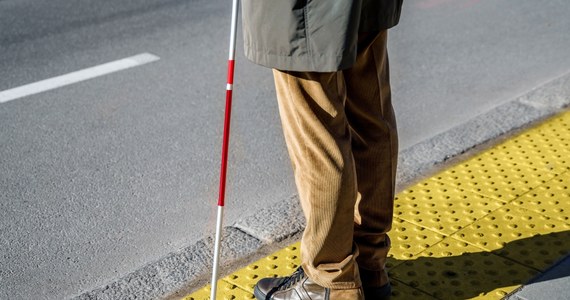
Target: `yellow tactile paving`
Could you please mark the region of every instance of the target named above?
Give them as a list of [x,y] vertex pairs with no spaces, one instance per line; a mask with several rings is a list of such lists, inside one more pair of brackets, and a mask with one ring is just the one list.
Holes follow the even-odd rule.
[[409,286],[401,282],[396,279],[392,279],[392,285],[393,291],[391,300],[411,300],[409,299],[418,300],[435,300],[438,299],[417,289]]
[[570,225],[560,221],[555,220],[540,214],[517,207],[511,204],[509,204],[495,211],[468,227],[454,234],[453,237],[467,241],[487,251],[493,251],[503,248],[506,244],[514,241],[528,238],[540,234],[548,234],[570,230]]
[[[395,202],[394,221],[391,233],[392,247],[387,264],[393,284],[393,299],[500,299],[547,268],[570,252],[570,110],[553,118],[409,188],[399,194]],[[290,275],[300,263],[299,243],[295,243],[220,280],[218,299],[253,299],[253,285],[262,277]],[[200,300],[209,298],[209,286],[183,298],[187,300]]]
[[570,169],[570,122],[569,111],[538,126],[532,130],[523,133],[505,142],[491,150],[483,153],[476,158],[477,161],[496,161],[509,162],[514,164],[531,166],[536,168],[540,171],[554,172],[558,174],[565,172]]
[[534,189],[530,192],[516,199],[512,202],[513,204],[521,207],[570,224],[570,196],[570,172],[567,172],[540,186]]
[[439,299],[468,299],[496,295],[505,295],[539,272],[488,252],[483,252],[478,248],[467,243],[448,237],[443,241],[431,247],[417,256],[390,270],[390,276]]
[[443,240],[444,235],[431,231],[428,229],[408,222],[398,218],[394,218],[393,224],[390,236],[392,243],[392,247],[389,254],[390,259],[388,263],[395,267],[393,260],[400,260],[400,261],[408,259],[427,249],[433,245]]
[[482,163],[476,160],[470,160],[461,164],[451,168],[433,178],[435,180],[451,184],[465,190],[473,191],[485,196],[508,202],[518,197],[553,178],[555,174],[543,171],[536,168],[523,165],[519,165],[509,164],[501,161],[493,163]]
[[542,271],[552,265],[561,258],[564,257],[570,253],[570,249],[568,242],[570,239],[570,231],[565,231],[556,233],[536,235],[528,238],[515,240],[515,241],[508,243],[503,247],[492,252],[494,253],[510,259],[532,268]]
[[471,191],[461,190],[453,185],[431,180],[427,180],[416,185],[400,193],[396,198],[394,215],[400,218],[410,222],[436,231],[448,235],[468,225],[505,204],[502,200],[486,197]]
[[[220,300],[248,300],[255,299],[251,292],[248,292],[224,280],[219,280],[217,290],[217,298]],[[184,300],[206,300],[210,299],[211,288],[209,284],[208,286],[204,287],[190,295],[184,297]]]
[[238,286],[247,291],[253,293],[254,284],[261,278],[270,277],[280,277],[290,275],[296,270],[300,263],[300,250],[299,252],[300,243],[295,243],[260,260],[246,267],[231,274],[224,279],[229,282]]
[[[506,161],[536,168],[541,171],[553,172],[559,174],[565,172],[570,169],[570,147],[567,140],[563,141],[559,138],[547,138],[537,133],[533,134],[527,134],[503,144],[501,147],[497,148],[493,154],[484,154],[481,158],[482,160],[487,159],[492,155],[496,155],[490,159],[496,161],[502,159],[505,163]],[[503,156],[499,158],[496,154]],[[539,148],[537,144],[541,145]]]

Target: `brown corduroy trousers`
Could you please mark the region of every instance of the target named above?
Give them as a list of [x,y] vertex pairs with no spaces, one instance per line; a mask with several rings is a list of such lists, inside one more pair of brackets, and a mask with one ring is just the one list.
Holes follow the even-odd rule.
[[307,221],[301,244],[302,267],[311,279],[319,285],[333,289],[356,289],[365,286],[382,286],[388,281],[384,268],[390,243],[386,233],[391,228],[398,147],[395,117],[391,101],[388,60],[386,47],[387,31],[360,35],[356,62],[351,69],[328,73],[283,71],[273,70],[280,113],[286,142],[302,207]]

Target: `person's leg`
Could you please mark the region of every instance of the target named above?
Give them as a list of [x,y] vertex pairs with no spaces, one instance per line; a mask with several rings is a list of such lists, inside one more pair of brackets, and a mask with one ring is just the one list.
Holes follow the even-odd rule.
[[352,136],[352,152],[354,157],[358,184],[358,199],[355,207],[354,238],[360,253],[357,260],[363,287],[379,287],[389,283],[384,268],[390,242],[386,234],[390,230],[392,221],[398,146],[395,116],[391,102],[388,59],[386,49],[387,31],[363,34],[359,37],[359,50],[356,64],[350,69],[343,71],[346,83],[347,97],[345,109]]
[[285,139],[293,167],[295,179],[301,203],[307,222],[301,242],[301,252],[302,268],[311,280],[320,286],[330,289],[330,299],[362,299],[361,285],[355,258],[358,254],[353,242],[354,207],[357,193],[354,163],[352,155],[350,131],[344,111],[345,91],[342,72],[323,73],[309,72],[284,72],[275,70],[274,75]]

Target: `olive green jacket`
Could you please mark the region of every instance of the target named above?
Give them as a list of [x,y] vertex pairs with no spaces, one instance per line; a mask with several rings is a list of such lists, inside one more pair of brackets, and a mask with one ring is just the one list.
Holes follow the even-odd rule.
[[301,71],[329,72],[349,68],[355,61],[358,32],[372,32],[390,28],[398,23],[403,0],[242,0],[242,13],[245,53],[246,57],[255,63],[280,70]]

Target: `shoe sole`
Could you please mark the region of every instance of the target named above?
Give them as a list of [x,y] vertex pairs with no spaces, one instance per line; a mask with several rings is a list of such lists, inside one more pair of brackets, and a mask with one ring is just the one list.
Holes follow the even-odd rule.
[[254,295],[257,300],[266,300],[267,295],[262,292],[258,289],[257,284],[254,289]]

